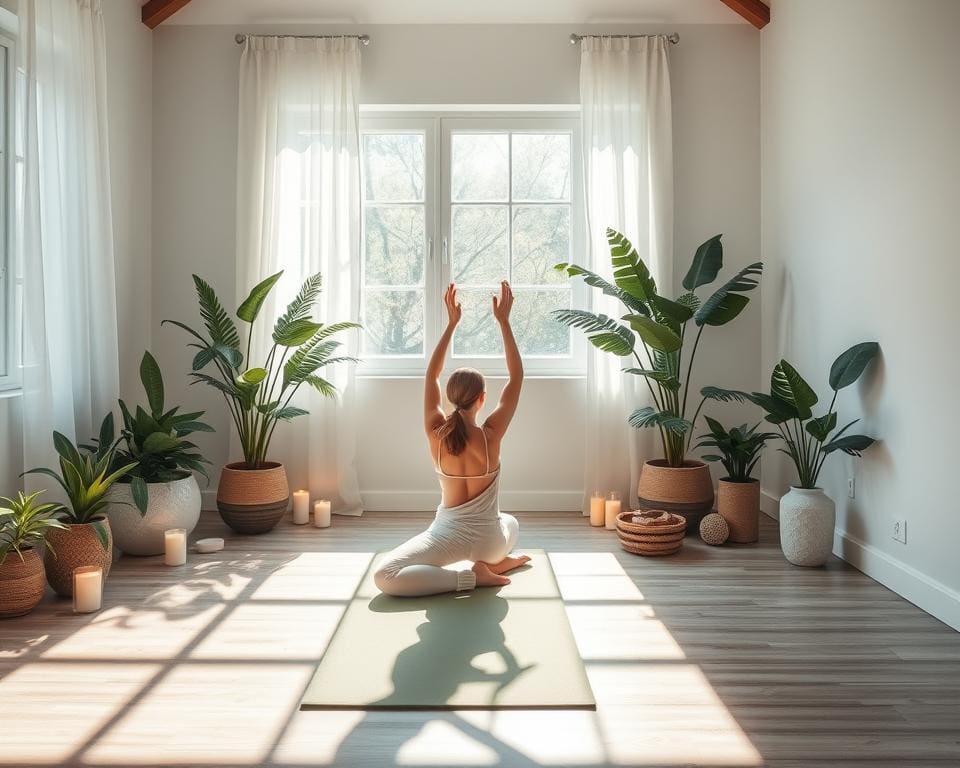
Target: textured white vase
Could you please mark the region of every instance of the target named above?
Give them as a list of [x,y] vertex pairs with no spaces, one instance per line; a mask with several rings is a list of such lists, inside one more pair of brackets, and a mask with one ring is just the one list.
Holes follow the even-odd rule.
[[790,563],[800,566],[821,566],[828,560],[832,552],[836,517],[834,501],[819,488],[811,489],[791,487],[790,491],[780,499],[779,516],[781,547],[784,555]]
[[109,489],[107,498],[111,501],[107,509],[115,545],[124,553],[141,556],[157,555],[164,553],[164,531],[174,528],[184,528],[188,535],[196,526],[201,512],[201,494],[195,478],[191,475],[183,479],[166,483],[148,483],[148,505],[146,513],[142,517],[133,502],[130,485],[126,483],[116,483]]

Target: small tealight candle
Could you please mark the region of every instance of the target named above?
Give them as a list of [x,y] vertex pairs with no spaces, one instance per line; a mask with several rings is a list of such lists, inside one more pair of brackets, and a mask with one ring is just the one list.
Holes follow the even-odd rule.
[[331,526],[331,502],[328,500],[319,500],[314,503],[314,525],[318,528],[325,528]]
[[73,612],[78,613],[91,613],[101,610],[102,598],[103,574],[101,566],[84,566],[76,568],[73,572]]
[[186,555],[187,533],[185,529],[181,528],[169,529],[164,532],[165,552],[165,564],[168,566],[180,566],[186,564]]
[[603,492],[599,490],[595,490],[592,495],[590,501],[590,526],[601,527],[605,525],[605,497]]
[[309,492],[306,490],[298,490],[293,493],[293,524],[302,525],[309,522]]
[[617,517],[621,511],[621,503],[620,494],[615,491],[611,491],[608,496],[605,502],[605,527],[608,529],[616,529],[616,521]]

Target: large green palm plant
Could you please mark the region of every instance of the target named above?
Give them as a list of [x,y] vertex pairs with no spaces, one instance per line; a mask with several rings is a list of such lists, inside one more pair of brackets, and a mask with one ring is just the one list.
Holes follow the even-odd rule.
[[647,267],[627,237],[612,229],[607,229],[613,272],[613,283],[576,264],[563,263],[555,267],[619,300],[626,311],[619,319],[578,309],[557,310],[553,314],[560,323],[583,330],[592,344],[602,350],[621,357],[634,357],[637,366],[624,369],[627,374],[643,377],[655,404],[635,410],[629,418],[629,423],[636,428],[655,428],[659,430],[667,463],[672,467],[682,466],[693,436],[693,428],[704,401],[716,398],[717,389],[705,386],[692,417],[688,417],[692,404],[688,399],[695,356],[704,330],[708,327],[725,325],[738,316],[750,300],[745,294],[758,285],[763,266],[761,262],[750,264],[703,300],[696,291],[714,282],[723,266],[721,235],[714,236],[700,246],[683,281],[684,293],[673,300],[662,295]]
[[184,329],[195,341],[188,345],[198,350],[193,359],[191,377],[220,391],[224,397],[240,439],[246,466],[252,469],[264,467],[271,439],[278,422],[290,420],[309,412],[290,404],[294,396],[304,383],[327,397],[336,395],[336,387],[318,374],[321,369],[339,363],[356,361],[351,357],[334,355],[341,343],[331,337],[343,330],[360,327],[354,322],[341,322],[325,325],[312,319],[314,305],[321,291],[321,275],[316,274],[309,277],[274,325],[272,336],[273,343],[262,365],[250,365],[252,326],[270,292],[283,273],[279,272],[257,284],[236,311],[237,318],[246,324],[246,340],[243,352],[240,332],[210,285],[197,275],[193,275],[201,315],[207,336],[176,320],[163,320]]

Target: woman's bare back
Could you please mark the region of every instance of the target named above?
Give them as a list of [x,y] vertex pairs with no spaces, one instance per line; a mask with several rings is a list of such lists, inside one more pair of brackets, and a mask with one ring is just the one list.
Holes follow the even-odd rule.
[[[429,443],[433,462],[439,470],[438,477],[442,491],[442,504],[447,507],[455,507],[474,499],[487,489],[496,478],[500,465],[500,440],[489,428],[470,425],[466,448],[460,454],[455,456],[445,451],[441,441],[434,435],[430,436]],[[440,462],[437,464],[438,450]]]

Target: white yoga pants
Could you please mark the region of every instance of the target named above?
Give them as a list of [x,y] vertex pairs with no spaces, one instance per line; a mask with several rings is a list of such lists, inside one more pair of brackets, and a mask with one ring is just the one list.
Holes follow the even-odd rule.
[[397,596],[420,596],[473,589],[476,585],[476,576],[472,569],[451,570],[444,567],[462,561],[497,563],[504,559],[514,548],[519,534],[519,524],[513,516],[501,513],[498,520],[493,520],[480,526],[438,518],[427,530],[404,543],[386,555],[376,570],[374,577],[377,588],[387,594]]

